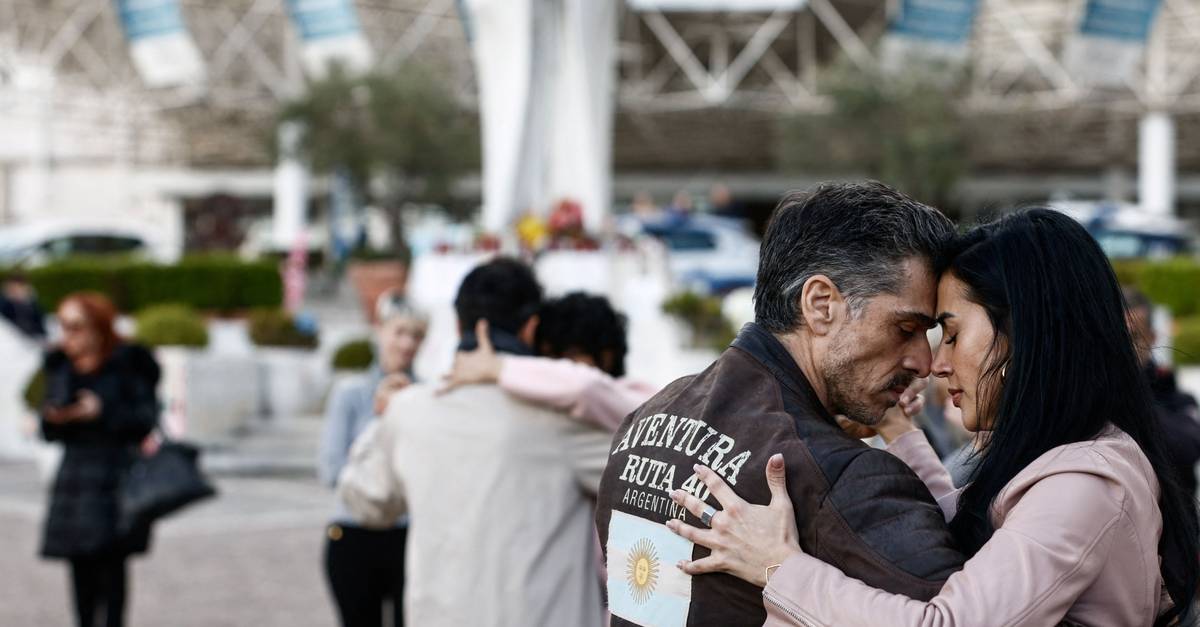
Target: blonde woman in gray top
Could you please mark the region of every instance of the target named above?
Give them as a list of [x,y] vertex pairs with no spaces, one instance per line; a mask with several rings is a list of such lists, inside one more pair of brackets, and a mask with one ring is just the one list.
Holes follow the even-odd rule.
[[[384,293],[377,302],[374,347],[375,359],[367,372],[339,382],[330,394],[319,452],[319,476],[323,484],[333,487],[346,461],[355,438],[384,411],[389,394],[414,382],[412,364],[427,331],[427,318],[394,293]],[[404,555],[407,536],[407,519],[402,517],[384,528],[366,528],[357,521],[339,499],[336,514],[328,526],[325,565],[329,583],[344,627],[380,627],[384,625],[384,605],[391,605],[392,624],[399,627],[403,624]]]

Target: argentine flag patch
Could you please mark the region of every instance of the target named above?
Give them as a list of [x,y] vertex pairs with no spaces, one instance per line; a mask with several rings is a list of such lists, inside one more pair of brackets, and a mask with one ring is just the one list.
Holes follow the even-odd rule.
[[610,610],[613,615],[645,627],[684,627],[687,621],[691,592],[691,577],[675,567],[679,561],[692,559],[693,543],[671,532],[665,525],[653,522],[614,510],[610,519],[607,543],[607,587]]

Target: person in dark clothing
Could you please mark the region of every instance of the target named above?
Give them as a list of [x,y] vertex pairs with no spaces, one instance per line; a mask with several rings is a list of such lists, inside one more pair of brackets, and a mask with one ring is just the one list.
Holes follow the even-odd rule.
[[1124,291],[1126,310],[1126,321],[1134,340],[1137,357],[1155,402],[1155,409],[1166,435],[1167,452],[1182,486],[1189,495],[1195,495],[1198,487],[1195,468],[1200,459],[1200,424],[1197,413],[1197,400],[1191,395],[1178,389],[1174,371],[1155,362],[1151,351],[1154,341],[1154,333],[1151,322],[1152,307],[1145,295],[1135,288],[1126,287]]
[[30,338],[39,341],[44,340],[46,336],[46,331],[44,323],[44,313],[37,300],[36,295],[28,280],[23,274],[13,273],[5,276],[0,294],[0,316],[6,319],[25,335]]
[[663,524],[672,519],[704,524],[670,500],[676,488],[716,505],[694,469],[704,465],[722,476],[741,497],[761,505],[771,500],[764,473],[769,456],[782,451],[789,461],[787,478],[802,546],[871,585],[915,598],[931,598],[964,563],[937,504],[914,472],[892,454],[872,448],[841,430],[835,416],[840,414],[857,424],[872,426],[907,393],[913,380],[929,376],[932,358],[925,332],[934,325],[935,287],[942,248],[954,233],[947,217],[880,183],[825,184],[810,192],[789,194],[778,205],[761,247],[755,298],[755,322],[747,325],[720,358],[700,374],[676,380],[627,417],[616,434],[599,493],[597,527],[607,554],[609,599],[613,626],[671,624],[693,627],[758,627],[766,618],[761,588],[726,574],[687,575],[674,564],[703,558],[709,551],[673,535]]
[[121,342],[114,330],[115,309],[107,298],[95,293],[69,294],[57,310],[63,341],[46,354],[43,366],[46,394],[40,415],[44,439],[64,444],[64,456],[52,488],[41,548],[43,557],[70,560],[77,622],[82,627],[118,627],[123,624],[127,585],[126,564],[128,556],[148,550],[150,528],[141,528],[125,535],[117,532],[118,492],[122,477],[137,455],[138,444],[157,426],[158,403],[155,390],[161,372],[151,353],[142,347]]

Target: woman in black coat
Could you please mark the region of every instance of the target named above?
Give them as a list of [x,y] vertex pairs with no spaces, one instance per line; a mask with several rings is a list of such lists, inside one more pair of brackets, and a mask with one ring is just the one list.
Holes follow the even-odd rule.
[[61,344],[46,355],[43,367],[47,394],[40,418],[44,439],[64,443],[64,456],[52,489],[41,552],[44,557],[70,560],[76,613],[80,627],[122,626],[126,592],[126,560],[130,554],[146,552],[149,539],[148,527],[124,535],[117,532],[118,490],[123,476],[137,455],[139,443],[156,427],[158,408],[155,390],[159,377],[159,367],[147,349],[121,342],[114,331],[115,309],[106,297],[90,292],[69,295],[57,309],[62,333]]

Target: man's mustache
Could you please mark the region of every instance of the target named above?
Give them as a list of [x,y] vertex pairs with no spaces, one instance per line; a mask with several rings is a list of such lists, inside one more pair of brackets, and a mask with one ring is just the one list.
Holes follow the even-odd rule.
[[917,378],[910,373],[904,373],[894,376],[883,389],[885,391],[890,390],[895,387],[902,387],[906,388]]

